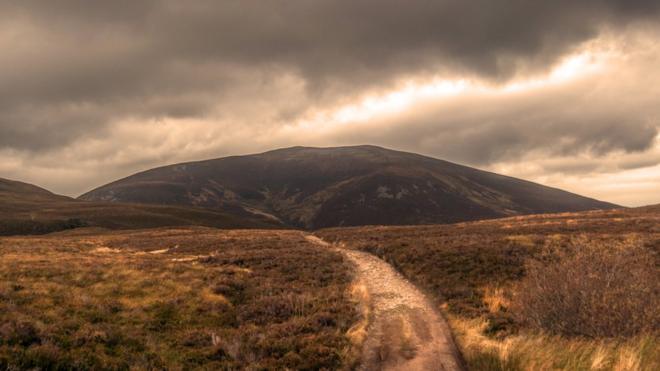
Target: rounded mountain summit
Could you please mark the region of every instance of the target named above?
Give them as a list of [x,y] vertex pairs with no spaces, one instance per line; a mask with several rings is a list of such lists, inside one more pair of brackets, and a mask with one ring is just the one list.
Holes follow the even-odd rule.
[[191,206],[233,212],[239,215],[247,212],[275,220],[284,225],[311,229],[338,226],[377,225],[399,225],[449,223],[527,214],[576,211],[617,208],[614,204],[607,203],[531,182],[480,170],[417,154],[391,150],[375,146],[358,146],[327,148],[295,147],[275,150],[259,154],[230,157],[171,165],[148,170],[105,185],[80,196],[83,200]]

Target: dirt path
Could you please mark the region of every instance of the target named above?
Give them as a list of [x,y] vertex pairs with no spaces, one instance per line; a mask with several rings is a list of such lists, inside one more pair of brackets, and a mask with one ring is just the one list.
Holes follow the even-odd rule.
[[[371,299],[371,317],[362,355],[361,370],[463,370],[457,350],[446,322],[426,297],[414,286],[384,261],[370,254],[354,250],[337,248],[345,256],[355,265],[358,279],[365,283]],[[307,236],[309,241],[330,247],[328,243],[314,236]]]

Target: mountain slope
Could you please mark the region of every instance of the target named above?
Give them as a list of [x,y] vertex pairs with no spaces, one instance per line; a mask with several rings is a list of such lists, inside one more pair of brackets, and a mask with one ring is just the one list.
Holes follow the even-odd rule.
[[325,148],[292,147],[254,155],[238,156],[166,166],[139,173],[98,188],[81,196],[83,200],[195,206],[224,210],[240,208],[257,214],[268,215],[290,225],[309,228],[349,225],[446,223],[499,217],[512,215],[614,208],[614,205],[525,181],[478,170],[429,157],[372,146]]
[[241,213],[230,213],[219,210],[211,210],[177,206],[153,205],[82,201],[54,194],[42,188],[29,184],[0,178],[0,235],[29,234],[39,234],[85,226],[92,226],[115,229],[153,228],[153,227],[195,225],[226,228],[272,228],[280,225],[269,219],[243,211]]
[[1,211],[8,211],[10,206],[20,209],[21,205],[26,205],[38,202],[51,202],[74,201],[73,199],[63,196],[57,195],[37,186],[30,184],[12,180],[0,178],[0,203],[3,207]]

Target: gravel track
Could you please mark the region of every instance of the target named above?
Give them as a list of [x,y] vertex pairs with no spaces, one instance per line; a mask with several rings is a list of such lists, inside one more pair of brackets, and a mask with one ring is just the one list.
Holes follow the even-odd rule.
[[308,240],[319,245],[334,248],[345,256],[355,267],[357,278],[366,285],[370,298],[371,316],[367,330],[368,334],[363,347],[360,370],[464,370],[461,359],[446,321],[438,312],[430,300],[420,291],[387,263],[371,254],[359,251],[336,247],[314,236],[307,236]]

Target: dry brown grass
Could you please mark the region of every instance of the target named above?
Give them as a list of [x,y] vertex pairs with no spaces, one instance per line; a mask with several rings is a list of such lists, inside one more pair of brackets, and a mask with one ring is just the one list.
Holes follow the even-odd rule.
[[580,336],[592,338],[617,337],[629,337],[660,332],[660,273],[657,267],[657,258],[653,252],[645,248],[635,238],[621,242],[597,243],[583,237],[577,237],[567,247],[548,244],[541,255],[527,263],[525,276],[515,289],[511,309],[520,323],[537,330],[571,337]]
[[483,301],[487,308],[490,313],[497,313],[511,306],[511,300],[506,295],[508,290],[502,287],[498,287],[486,286],[483,292]]
[[201,228],[181,228],[131,232],[97,233],[24,238],[0,238],[0,369],[129,369],[225,369],[229,368],[276,369],[335,369],[354,362],[352,347],[360,309],[348,290],[352,279],[348,266],[340,255],[307,242],[300,231],[223,231]]
[[[338,228],[322,230],[316,233],[326,240],[373,253],[390,263],[405,276],[433,297],[448,316],[457,336],[458,344],[471,368],[477,370],[590,370],[658,370],[660,354],[658,338],[658,274],[660,247],[660,207],[653,208],[539,215],[450,225],[427,226]],[[609,283],[614,290],[607,295],[596,295],[600,290],[590,290],[594,304],[601,300],[599,309],[589,311],[588,316],[614,329],[608,333],[594,332],[591,339],[572,337],[587,334],[583,331],[573,334],[533,325],[533,317],[512,302],[521,291],[543,302],[557,300],[555,287],[572,276],[557,274],[550,280],[542,269],[547,261],[565,261],[570,254],[561,255],[558,251],[574,252],[584,245],[591,246],[591,267],[582,270],[573,265],[573,283],[587,282],[579,274],[612,273],[606,262],[612,260],[607,250],[625,251],[631,254],[630,260],[617,254],[616,284]],[[537,283],[548,281],[549,289],[541,293],[525,288],[521,282],[527,275],[538,260]],[[581,317],[573,310],[564,310],[564,321],[574,323],[587,324],[586,317]],[[642,318],[635,326],[625,323],[635,316]],[[595,288],[600,284],[609,282],[596,280],[590,284]],[[547,246],[555,246],[554,253],[549,255]],[[588,266],[590,260],[585,252],[584,267]]]
[[346,365],[349,368],[353,368],[358,365],[363,345],[367,337],[367,329],[371,319],[371,299],[366,286],[363,282],[355,281],[350,288],[350,293],[352,301],[357,304],[359,312],[359,318],[347,332],[347,336],[351,345],[347,350],[345,358],[351,360],[351,363]]
[[569,339],[558,336],[552,336],[535,333],[525,333],[498,339],[484,335],[489,324],[483,319],[467,319],[456,316],[449,316],[449,322],[471,370],[524,370],[528,371],[545,370],[599,370],[626,371],[657,370],[660,365],[660,354],[657,348],[659,338],[652,336],[642,336],[622,341],[611,339],[590,340],[586,339]]

